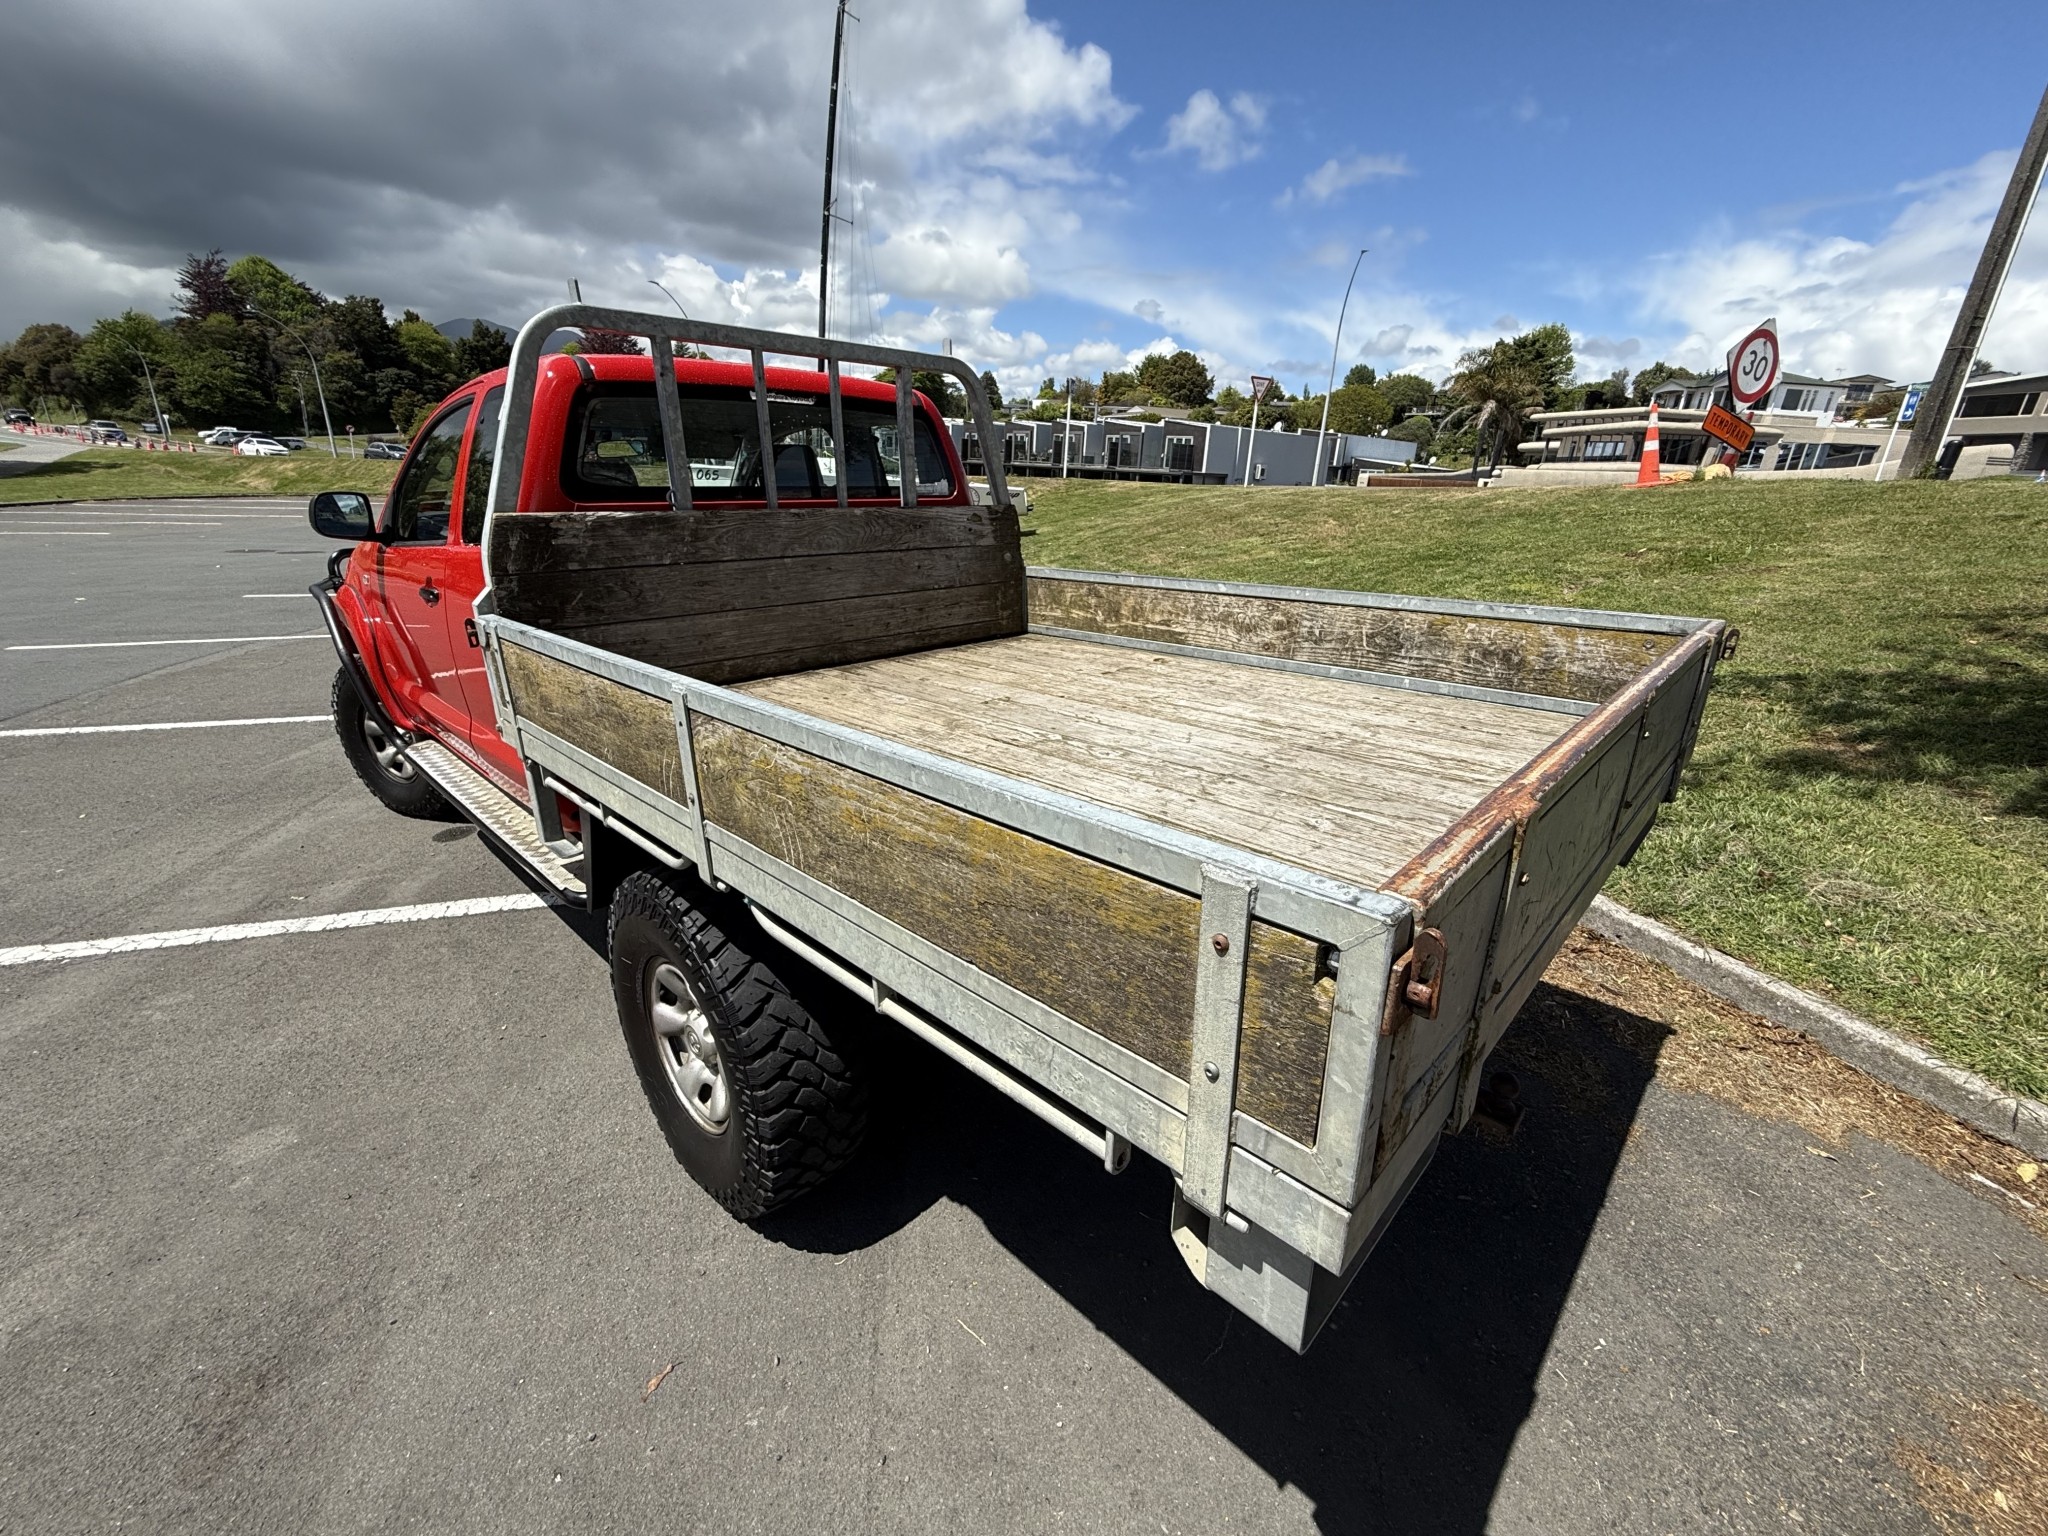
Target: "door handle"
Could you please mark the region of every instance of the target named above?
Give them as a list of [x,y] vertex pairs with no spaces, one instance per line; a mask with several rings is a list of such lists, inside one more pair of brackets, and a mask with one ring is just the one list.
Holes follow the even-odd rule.
[[440,593],[430,581],[420,587],[420,594],[424,602],[431,606],[437,604],[440,600]]

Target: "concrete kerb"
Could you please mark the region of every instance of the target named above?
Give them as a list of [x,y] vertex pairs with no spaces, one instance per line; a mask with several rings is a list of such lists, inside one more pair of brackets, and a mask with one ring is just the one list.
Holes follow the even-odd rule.
[[1619,905],[1604,897],[1597,898],[1581,923],[1585,928],[1658,962],[1726,1002],[1805,1035],[1837,1057],[1883,1083],[1922,1100],[1967,1125],[2038,1157],[2048,1158],[2048,1104],[2007,1092],[1978,1074],[1950,1064],[1927,1049]]

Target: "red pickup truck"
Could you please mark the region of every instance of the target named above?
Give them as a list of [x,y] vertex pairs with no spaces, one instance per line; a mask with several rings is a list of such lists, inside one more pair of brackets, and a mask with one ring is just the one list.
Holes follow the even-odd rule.
[[[1514,1114],[1488,1057],[1613,865],[1632,855],[1678,787],[1717,661],[1735,637],[1712,619],[1030,568],[980,378],[958,358],[565,305],[528,321],[505,370],[459,389],[417,435],[381,515],[360,493],[323,493],[308,510],[317,531],[349,542],[315,592],[341,658],[333,712],[350,761],[384,803],[412,815],[460,812],[562,902],[606,913],[612,987],[629,1057],[677,1160],[735,1217],[759,1217],[831,1175],[859,1143],[866,1104],[846,1010],[812,1009],[787,978],[825,978],[1038,1116],[1115,1173],[1140,1153],[1172,1170],[1172,1239],[1197,1280],[1297,1350],[1307,1345],[1427,1167],[1438,1140],[1477,1113]],[[547,356],[545,339],[565,325],[644,337],[648,356]],[[958,445],[908,379],[931,369],[958,379],[969,416]],[[747,364],[674,358],[675,346],[737,349]],[[895,369],[894,385],[841,376],[845,367]]]
[[[468,382],[448,397],[416,436],[381,511],[355,493],[326,493],[316,503],[313,526],[330,536],[360,541],[332,561],[329,581],[315,588],[343,661],[333,689],[333,708],[344,751],[367,786],[392,810],[423,817],[447,814],[447,802],[402,750],[404,735],[418,734],[442,743],[530,809],[532,797],[524,762],[498,731],[474,611],[485,584],[481,546],[506,382],[503,369]],[[670,506],[652,363],[648,357],[563,355],[545,358],[538,371],[517,498],[522,508],[557,512],[637,511]],[[825,374],[768,368],[765,381],[775,410],[773,470],[778,506],[837,508],[836,479],[843,465],[848,507],[895,508],[901,499],[895,466],[896,389],[888,383],[846,378],[841,387],[845,452],[834,452]],[[692,457],[692,501],[732,512],[767,507],[752,370],[745,364],[685,358],[676,365],[680,409]],[[916,394],[921,506],[965,506],[970,494],[953,443],[926,396]]]

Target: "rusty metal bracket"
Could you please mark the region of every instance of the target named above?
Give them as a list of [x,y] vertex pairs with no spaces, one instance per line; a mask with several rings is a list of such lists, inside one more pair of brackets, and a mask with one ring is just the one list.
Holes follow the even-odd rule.
[[1396,1019],[1404,1012],[1432,1019],[1436,1017],[1440,1006],[1447,956],[1447,947],[1443,934],[1436,927],[1417,931],[1411,945],[1394,964],[1390,975],[1389,1000],[1382,1027],[1382,1035],[1392,1034]]
[[1731,626],[1726,629],[1720,645],[1718,655],[1721,660],[1735,657],[1741,636],[1741,629]]

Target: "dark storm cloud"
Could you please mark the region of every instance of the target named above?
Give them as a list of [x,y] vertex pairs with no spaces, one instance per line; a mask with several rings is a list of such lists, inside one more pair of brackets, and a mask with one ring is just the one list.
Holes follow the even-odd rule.
[[[831,10],[829,0],[762,0],[762,4],[222,4],[57,6],[52,0],[15,0],[0,11],[0,209],[11,210],[11,259],[0,252],[0,326],[33,308],[31,289],[105,262],[136,269],[124,277],[69,276],[104,288],[141,283],[190,252],[262,252],[331,291],[375,291],[396,303],[509,314],[560,291],[560,279],[643,264],[677,251],[733,268],[800,268],[815,260]],[[1068,47],[1022,14],[1021,0],[881,7],[861,27],[850,144],[884,219],[913,220],[919,199],[945,178],[931,166],[947,143],[1003,124],[1023,138],[1062,120],[1097,121],[1123,111],[1108,91],[1108,59]],[[21,248],[71,241],[82,255]]]

